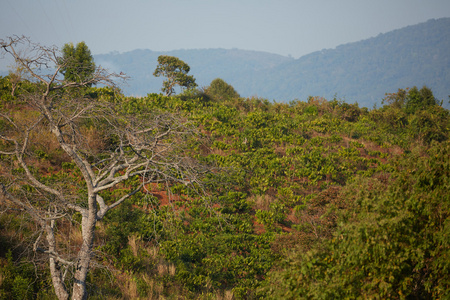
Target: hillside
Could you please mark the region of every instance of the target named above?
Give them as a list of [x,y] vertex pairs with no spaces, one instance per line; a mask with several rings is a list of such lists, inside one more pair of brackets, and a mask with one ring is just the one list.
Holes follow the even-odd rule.
[[[84,78],[85,62],[74,63],[73,57],[56,61],[60,68],[54,68],[45,64],[59,52],[42,47],[28,53],[13,50],[25,44],[22,37],[7,45],[14,58],[29,70],[21,77],[10,75],[0,78],[0,300],[31,299],[242,299],[448,299],[450,295],[450,111],[442,107],[428,87],[401,89],[387,95],[383,106],[369,109],[337,99],[327,100],[319,96],[287,103],[256,97],[240,97],[223,80],[205,90],[189,90],[172,97],[153,92],[141,97],[125,96],[115,85],[104,87],[123,77],[99,69]],[[282,58],[272,55],[272,62],[261,63],[262,55],[237,52],[233,58],[248,62],[246,70],[276,68]],[[75,76],[58,80],[59,69],[73,65]]]
[[124,90],[125,94],[142,96],[152,92],[159,92],[163,79],[152,77],[158,55],[165,54],[179,57],[191,66],[191,73],[196,78],[199,86],[207,86],[215,78],[220,77],[235,87],[242,97],[258,96],[272,100],[288,102],[295,99],[306,100],[308,96],[321,96],[331,100],[335,96],[351,103],[358,102],[361,106],[372,107],[376,102],[378,105],[386,92],[394,92],[399,88],[428,85],[438,99],[443,100],[446,108],[450,91],[450,18],[443,18],[399,29],[358,42],[341,45],[336,48],[319,51],[295,59],[262,52],[239,50],[213,49],[181,50],[165,52],[156,52],[148,50],[139,50],[123,53],[113,53],[94,56],[96,62],[108,68],[128,74],[131,78]]
[[[0,78],[0,129],[0,299],[54,299],[55,290],[49,270],[49,253],[41,250],[56,243],[66,285],[71,286],[77,283],[74,262],[78,261],[77,253],[84,242],[80,209],[88,195],[87,174],[65,150],[76,148],[85,165],[95,166],[91,176],[103,176],[108,186],[96,198],[100,209],[128,194],[129,198],[109,212],[96,224],[91,266],[86,280],[89,299],[353,299],[357,298],[410,299],[445,299],[449,297],[450,165],[450,112],[435,103],[429,89],[411,89],[404,97],[404,107],[393,101],[390,105],[370,110],[337,100],[327,101],[320,97],[310,98],[307,102],[275,103],[259,98],[215,98],[207,94],[184,94],[172,98],[153,93],[143,97],[126,97],[107,88],[60,89],[51,91],[49,103],[34,96],[45,94],[42,85],[21,81],[12,95],[10,77]],[[136,175],[117,186],[109,186],[110,180],[123,178],[128,170],[109,176],[104,165],[120,170],[144,155],[157,158],[150,164],[138,165]],[[201,175],[194,184],[179,181],[184,161]],[[36,218],[56,229],[55,243],[46,242],[50,233],[41,233]],[[64,139],[52,134],[49,121],[56,122],[64,131]],[[126,154],[131,155],[123,164],[108,161]],[[54,118],[43,116],[42,104],[53,111]],[[141,151],[146,145],[155,146],[148,152]],[[140,130],[149,123],[151,130]],[[53,210],[56,219],[47,217]],[[199,185],[207,193],[199,193]],[[401,99],[394,93],[392,100]]]

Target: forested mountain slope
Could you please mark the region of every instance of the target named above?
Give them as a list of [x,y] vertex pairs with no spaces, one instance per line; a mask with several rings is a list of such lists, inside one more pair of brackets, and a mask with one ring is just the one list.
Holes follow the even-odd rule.
[[190,74],[195,76],[199,86],[207,86],[215,78],[220,77],[235,87],[243,97],[256,96],[274,100],[287,102],[295,99],[306,100],[308,96],[321,96],[331,100],[335,96],[351,103],[357,102],[362,106],[370,107],[380,102],[386,92],[393,92],[402,87],[426,85],[431,88],[438,99],[443,100],[446,108],[450,92],[450,18],[443,18],[399,29],[358,42],[341,45],[334,49],[328,49],[312,53],[296,59],[255,51],[215,49],[183,50],[164,52],[156,52],[148,50],[137,50],[125,53],[112,53],[95,56],[95,62],[117,71],[123,71],[132,78],[124,89],[126,94],[143,96],[150,92],[159,92],[162,80],[151,75],[155,69],[157,56],[163,54],[176,56],[188,63],[191,68]]
[[261,72],[259,76],[252,76],[251,82],[257,82],[263,96],[280,100],[303,99],[310,95],[315,96],[322,96],[331,100],[335,94],[351,103],[357,101],[361,106],[372,107],[374,103],[381,100],[387,91],[394,92],[400,87],[428,85],[439,99],[447,101],[450,94],[450,28],[450,18],[437,20],[431,20],[425,23],[393,31],[359,42],[342,45],[335,48],[312,53],[289,63],[282,64],[274,68],[268,73]]

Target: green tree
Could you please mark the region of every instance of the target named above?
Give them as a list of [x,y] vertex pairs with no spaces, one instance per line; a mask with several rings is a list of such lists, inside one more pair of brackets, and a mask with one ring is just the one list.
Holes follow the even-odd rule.
[[[84,82],[88,81],[92,77],[95,70],[95,64],[93,58],[89,49],[84,41],[77,43],[76,48],[72,43],[68,43],[63,46],[62,51],[63,57],[59,60],[62,67],[60,71],[64,75],[64,79],[69,82]],[[91,86],[92,82],[86,85]]]
[[382,101],[383,106],[385,104],[394,108],[400,109],[404,107],[409,89],[410,88],[403,89],[399,88],[397,93],[386,93],[386,96]]
[[419,90],[415,85],[408,93],[406,98],[405,109],[408,114],[413,114],[418,111],[426,109],[431,106],[438,105],[438,101],[434,96],[432,92],[428,87],[424,86]]
[[413,114],[420,110],[426,109],[432,106],[439,105],[438,101],[434,96],[430,88],[423,86],[420,90],[415,86],[411,88],[399,89],[397,93],[387,93],[385,98],[383,99],[382,104],[385,104],[389,107],[400,109],[404,109],[405,112],[409,114]]
[[155,77],[163,76],[167,78],[163,83],[162,91],[168,96],[174,93],[174,87],[178,85],[185,88],[194,88],[198,86],[195,82],[195,78],[191,75],[186,75],[189,73],[190,69],[189,65],[184,62],[176,57],[162,55],[158,57],[158,64],[153,74]]
[[448,134],[450,130],[449,126],[450,122],[449,115],[450,117],[449,111],[440,106],[436,105],[428,108],[429,109],[420,110],[410,117],[410,123],[409,129],[411,137],[418,139],[425,144],[430,144],[433,140],[441,142],[447,140]]
[[233,87],[222,79],[220,78],[216,78],[211,82],[210,86],[206,89],[206,93],[213,98],[220,100],[230,99],[235,98],[239,98],[240,96]]

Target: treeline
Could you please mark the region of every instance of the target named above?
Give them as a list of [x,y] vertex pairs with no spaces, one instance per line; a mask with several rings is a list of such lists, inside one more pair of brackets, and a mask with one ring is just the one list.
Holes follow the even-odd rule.
[[381,100],[386,92],[395,92],[398,88],[416,85],[420,87],[424,84],[430,87],[439,99],[445,99],[444,107],[450,109],[448,102],[450,75],[449,38],[450,18],[442,18],[380,34],[364,40],[314,52],[295,59],[267,53],[239,50],[209,49],[184,50],[165,52],[153,52],[149,50],[135,50],[130,52],[95,55],[95,61],[104,66],[112,66],[132,77],[124,90],[126,95],[144,96],[150,91],[157,91],[162,84],[158,79],[151,76],[151,72],[155,69],[157,57],[162,54],[175,56],[189,63],[200,86],[207,86],[214,78],[219,77],[231,84],[246,98],[254,95],[279,102],[287,102],[293,99],[306,100],[309,95],[316,95],[331,99],[336,95],[350,103],[357,101],[362,106],[372,108],[375,104],[379,105]]
[[[406,89],[387,95],[383,107],[371,110],[336,99],[310,98],[305,102],[278,103],[259,98],[242,98],[224,80],[217,80],[205,89],[189,89],[176,96],[149,94],[143,98],[125,97],[113,89],[89,87],[82,92],[93,101],[118,104],[118,114],[137,115],[149,112],[173,113],[190,122],[199,132],[199,139],[192,143],[192,156],[215,168],[204,180],[208,197],[199,197],[183,184],[172,185],[167,193],[162,185],[154,184],[153,197],[144,197],[140,192],[115,209],[98,224],[95,242],[95,260],[88,278],[89,299],[295,299],[344,298],[435,299],[448,297],[450,288],[449,197],[450,147],[449,139],[450,121],[449,111],[443,108],[427,87]],[[28,245],[36,238],[33,226],[20,211],[4,210],[0,215],[0,299],[53,299],[54,295],[46,261],[32,260],[36,256]],[[35,171],[45,181],[62,180],[84,192],[79,172],[65,155],[53,147],[46,135],[35,137],[33,153],[38,159]],[[25,80],[15,83],[14,77],[0,77],[1,110],[24,120],[35,113],[31,107],[24,109],[23,96],[38,86]],[[58,230],[58,240],[69,248],[80,240],[80,216],[75,213]],[[86,120],[82,127],[86,140],[99,148],[109,148],[115,141],[103,137],[104,132]],[[114,200],[119,189],[127,189],[126,184],[104,192],[102,196],[106,202]],[[7,172],[20,172],[19,168],[12,170],[2,169],[2,176]],[[6,121],[1,121],[0,132],[6,131]],[[168,198],[168,193],[180,195]]]

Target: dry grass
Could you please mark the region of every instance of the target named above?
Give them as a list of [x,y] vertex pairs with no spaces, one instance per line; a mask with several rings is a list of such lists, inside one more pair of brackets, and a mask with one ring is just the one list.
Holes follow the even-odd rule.
[[149,299],[153,300],[160,299],[164,299],[163,295],[162,295],[164,291],[164,287],[162,283],[160,283],[146,274],[139,275],[138,280],[142,280],[145,284],[147,288],[147,297],[140,297],[138,288],[136,278],[133,278],[131,274],[123,274],[120,276],[119,285],[122,295],[122,299]]
[[216,297],[217,300],[233,300],[235,299],[234,294],[232,290],[228,290],[226,291],[222,294],[217,294]]
[[274,200],[274,198],[272,196],[268,195],[252,195],[248,200],[252,203],[254,203],[254,209],[257,210],[268,210],[269,208],[270,202],[271,204]]
[[160,276],[164,276],[164,275],[168,274],[168,266],[165,262],[162,262],[158,263],[157,267],[157,271]]
[[106,147],[106,143],[104,139],[104,135],[96,128],[92,126],[88,127],[81,127],[80,129],[80,133],[84,140],[88,149],[94,153],[92,154],[97,154]]
[[167,275],[174,276],[176,272],[176,267],[174,264],[166,262],[167,261],[161,260],[157,265],[157,267],[156,267],[158,275],[162,276]]
[[117,280],[118,287],[120,290],[122,295],[122,299],[138,299],[139,295],[138,294],[137,284],[131,276],[131,274],[121,273],[123,274],[118,274],[115,276]]
[[226,156],[227,155],[226,152],[221,149],[220,149],[215,148],[211,150],[211,154],[216,155],[222,156]]
[[151,278],[147,275],[142,275],[142,278],[148,288],[148,295],[146,299],[165,299],[162,295],[164,288],[162,284],[157,282],[155,282],[155,280]]
[[127,279],[129,280],[125,280],[123,287],[124,288],[121,288],[123,294],[126,300],[127,299],[138,299],[139,297],[139,295],[137,287],[137,283],[131,278]]
[[79,226],[71,226],[68,239],[66,240],[70,241],[75,244],[80,245],[82,244],[83,240],[81,229]]
[[173,264],[169,264],[168,269],[169,275],[174,276],[175,276],[176,270],[176,266]]
[[135,234],[134,234],[128,237],[128,245],[129,245],[134,256],[137,257],[138,255],[139,246],[141,246],[140,243],[139,237]]
[[147,252],[154,261],[157,258],[159,250],[158,251],[158,247],[147,247],[149,248],[145,248]]
[[278,145],[276,146],[275,147],[275,153],[279,155],[280,156],[285,156],[286,154],[286,147],[282,145]]
[[48,153],[54,153],[55,151],[56,150],[60,148],[60,146],[54,135],[49,131],[44,129],[45,128],[42,128],[32,136],[32,144],[34,145],[38,145],[38,148]]

